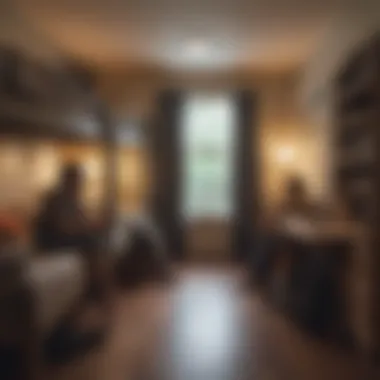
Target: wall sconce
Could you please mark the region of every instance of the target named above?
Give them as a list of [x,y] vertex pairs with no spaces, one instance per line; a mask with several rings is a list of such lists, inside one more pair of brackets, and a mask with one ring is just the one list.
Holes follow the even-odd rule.
[[293,147],[289,146],[282,146],[277,149],[276,156],[277,161],[282,164],[288,164],[292,163],[295,159],[295,151]]

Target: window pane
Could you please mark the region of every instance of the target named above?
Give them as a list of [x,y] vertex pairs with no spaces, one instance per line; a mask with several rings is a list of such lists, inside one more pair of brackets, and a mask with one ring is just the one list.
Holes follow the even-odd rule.
[[230,97],[209,97],[196,96],[188,98],[184,106],[182,125],[183,163],[183,212],[186,218],[211,217],[230,217],[233,211],[233,198],[232,194],[233,174],[234,138],[234,112]]

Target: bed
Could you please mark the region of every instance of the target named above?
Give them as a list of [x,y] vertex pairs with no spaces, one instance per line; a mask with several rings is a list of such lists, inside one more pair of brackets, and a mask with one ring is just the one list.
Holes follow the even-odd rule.
[[25,277],[35,301],[35,316],[38,327],[42,333],[48,334],[54,327],[59,322],[78,305],[85,293],[87,282],[87,272],[83,258],[78,252],[72,251],[63,251],[61,252],[56,252],[41,256],[34,257],[27,265],[25,273]]

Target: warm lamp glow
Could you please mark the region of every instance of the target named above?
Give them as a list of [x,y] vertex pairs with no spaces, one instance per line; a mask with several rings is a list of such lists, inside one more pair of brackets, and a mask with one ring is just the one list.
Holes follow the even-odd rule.
[[100,174],[100,162],[94,157],[90,157],[92,158],[87,158],[87,159],[84,163],[84,165],[85,171],[88,176],[90,180],[96,179]]
[[276,156],[279,163],[285,164],[293,162],[295,158],[295,152],[293,148],[289,146],[283,146],[283,147],[278,148]]

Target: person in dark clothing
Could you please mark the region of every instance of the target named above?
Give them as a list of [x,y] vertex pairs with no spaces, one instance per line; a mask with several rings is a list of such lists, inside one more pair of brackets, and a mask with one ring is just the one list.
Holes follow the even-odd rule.
[[293,216],[303,218],[312,218],[317,215],[317,206],[311,200],[305,184],[302,178],[296,176],[289,178],[289,179],[286,185],[285,197],[284,197],[280,206],[276,214],[277,221],[284,221]]
[[80,198],[80,193],[83,180],[83,176],[80,167],[75,164],[70,164],[63,168],[60,180],[57,187],[50,192],[42,203],[42,206],[36,218],[34,236],[36,247],[41,250],[51,250],[65,248],[79,248],[85,250],[89,250],[95,244],[94,237],[96,235],[94,229],[85,214]]
[[304,181],[299,177],[295,176],[289,178],[286,185],[284,196],[281,203],[272,214],[263,221],[259,242],[253,264],[256,282],[260,284],[264,284],[269,280],[276,261],[279,254],[284,251],[290,250],[294,249],[291,239],[288,239],[282,232],[283,228],[294,220],[298,220],[302,221],[313,217],[316,213],[317,208],[310,199]]

